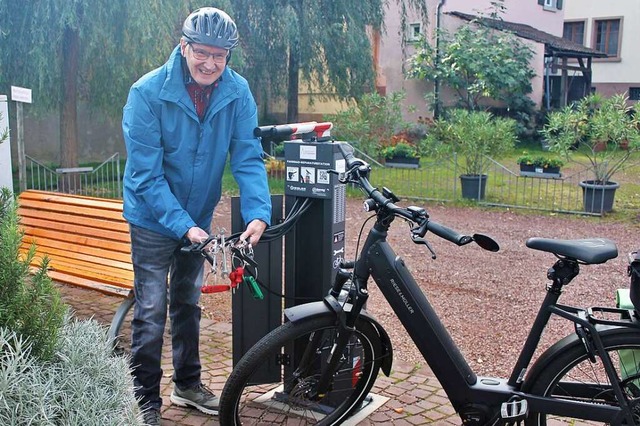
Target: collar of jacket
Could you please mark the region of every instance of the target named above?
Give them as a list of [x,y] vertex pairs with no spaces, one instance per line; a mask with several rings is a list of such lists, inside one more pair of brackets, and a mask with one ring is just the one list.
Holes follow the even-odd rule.
[[[199,120],[193,103],[190,98],[185,86],[185,77],[182,65],[182,57],[179,44],[174,50],[166,64],[166,78],[164,82],[159,95],[162,100],[179,104],[185,111],[195,119]],[[227,66],[218,82],[205,117],[205,119],[209,116],[216,113],[225,106],[235,99],[239,98],[239,86],[231,70]]]

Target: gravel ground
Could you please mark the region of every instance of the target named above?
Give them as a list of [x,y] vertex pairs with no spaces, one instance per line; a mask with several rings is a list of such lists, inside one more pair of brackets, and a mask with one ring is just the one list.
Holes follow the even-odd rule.
[[[556,261],[552,255],[526,248],[525,242],[529,237],[566,238],[604,237],[616,241],[619,251],[619,257],[601,265],[582,266],[580,275],[566,288],[560,303],[581,306],[613,306],[616,288],[628,287],[629,279],[626,274],[627,253],[640,247],[640,223],[611,223],[605,219],[540,213],[532,214],[498,208],[486,209],[427,204],[427,209],[432,219],[463,233],[481,233],[491,236],[501,245],[498,253],[486,252],[475,244],[458,247],[427,233],[428,239],[437,255],[437,259],[432,260],[426,248],[411,243],[406,225],[396,220],[387,239],[404,260],[476,374],[505,377],[510,373],[545,293],[546,271]],[[373,282],[370,287],[368,309],[383,325],[392,338],[395,358],[421,366],[425,362]],[[231,293],[202,295],[203,315],[216,320],[230,322]],[[352,258],[358,231],[367,214],[362,211],[360,199],[347,199],[347,258]],[[542,344],[546,346],[572,331],[572,327],[557,319],[544,335]],[[230,199],[224,198],[216,211],[213,225],[229,227]],[[407,205],[417,202],[403,202]]]

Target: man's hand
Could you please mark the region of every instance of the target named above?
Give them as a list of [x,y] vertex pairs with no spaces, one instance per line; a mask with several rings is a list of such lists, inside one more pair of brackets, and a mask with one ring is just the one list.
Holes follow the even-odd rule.
[[266,223],[260,220],[256,219],[249,223],[246,229],[240,237],[240,240],[245,240],[249,242],[254,247],[259,241],[267,225]]
[[207,232],[202,229],[198,227],[194,226],[189,229],[185,236],[192,244],[198,244],[202,242],[208,238],[209,236]]

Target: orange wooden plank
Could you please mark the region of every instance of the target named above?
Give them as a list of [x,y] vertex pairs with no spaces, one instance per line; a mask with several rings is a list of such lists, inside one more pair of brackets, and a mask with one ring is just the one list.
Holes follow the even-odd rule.
[[83,251],[81,252],[96,253],[92,250],[100,250],[99,255],[105,255],[110,252],[130,254],[130,244],[107,239],[102,239],[97,237],[37,228],[25,228],[25,237],[30,243],[33,239],[38,246],[56,247],[60,244],[68,243],[73,246],[68,249],[73,252]]
[[41,210],[19,208],[18,213],[21,218],[21,223],[27,224],[29,220],[46,220],[63,224],[69,224],[73,225],[80,224],[93,228],[106,230],[121,233],[129,233],[129,227],[127,222],[122,217],[118,220],[110,219],[112,220],[78,216],[67,213],[45,212]]
[[122,215],[122,210],[104,209],[90,207],[80,206],[51,202],[36,200],[20,200],[19,205],[18,212],[26,210],[34,210],[44,212],[51,212],[66,213],[73,216],[79,216],[115,220],[119,221],[123,220]]
[[44,191],[28,190],[20,194],[19,200],[37,200],[50,202],[62,205],[70,205],[101,208],[102,209],[122,211],[123,207],[123,204],[121,200],[109,199],[76,195],[74,194],[66,194]]
[[99,291],[107,294],[126,297],[131,287],[125,287],[111,286],[99,283],[79,277],[68,275],[54,271],[52,271],[48,274],[52,280],[85,288]]
[[76,265],[61,263],[63,262],[57,262],[53,261],[49,265],[49,271],[55,271],[79,277],[90,280],[117,286],[120,287],[127,287],[131,288],[133,284],[133,273],[131,273],[129,277],[115,276],[105,271],[99,270],[97,269],[92,271],[85,269],[78,268]]
[[[102,259],[95,257],[92,261],[79,259],[76,257],[67,257],[58,253],[36,253],[31,263],[33,266],[38,266],[42,263],[42,259],[46,256],[49,260],[49,264],[52,268],[59,269],[67,269],[74,268],[80,271],[86,271],[91,274],[94,271],[99,270],[101,274],[127,281],[131,281],[133,277],[133,268],[131,264],[124,264],[120,263],[106,262]],[[22,258],[26,257],[27,248],[23,247],[21,249]]]
[[[71,256],[87,261],[92,262],[96,259],[102,259],[103,262],[116,265],[126,265],[131,263],[131,257],[129,253],[121,252],[117,252],[88,247],[84,247],[76,244],[48,241],[45,239],[35,241],[37,253],[56,253],[62,256],[70,257]],[[33,241],[33,237],[26,236],[23,240],[23,247],[28,248]]]
[[96,227],[95,219],[90,221],[85,219],[80,223],[72,217],[66,217],[71,222],[63,222],[56,220],[51,220],[51,215],[48,215],[42,219],[25,216],[21,217],[20,224],[28,234],[32,234],[31,230],[40,229],[53,229],[66,233],[83,235],[130,244],[130,236],[127,224],[111,222],[117,229],[104,229],[102,226]]

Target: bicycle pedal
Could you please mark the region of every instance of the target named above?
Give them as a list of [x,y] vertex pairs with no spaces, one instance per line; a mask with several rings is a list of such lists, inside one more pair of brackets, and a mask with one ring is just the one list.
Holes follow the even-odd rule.
[[502,403],[501,408],[501,419],[510,421],[510,422],[523,420],[527,417],[528,411],[528,405],[526,400],[515,400]]

